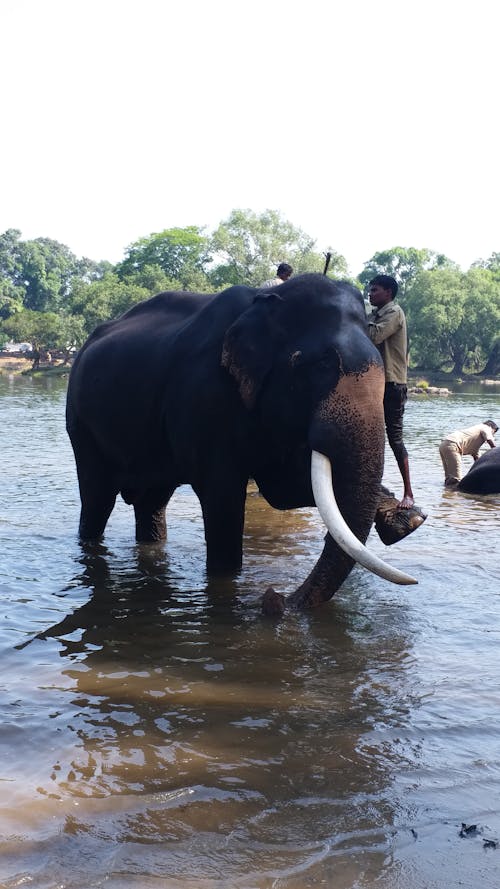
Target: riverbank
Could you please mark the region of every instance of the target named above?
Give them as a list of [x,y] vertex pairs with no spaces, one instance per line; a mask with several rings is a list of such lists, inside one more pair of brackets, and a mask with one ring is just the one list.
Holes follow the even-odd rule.
[[[426,394],[440,394],[434,390],[442,390],[446,389],[452,392],[464,384],[477,384],[483,386],[500,386],[500,377],[485,379],[478,375],[465,374],[461,377],[455,377],[447,373],[421,370],[417,373],[411,370],[408,376],[408,384],[410,389],[418,389],[422,392],[429,390]],[[36,370],[32,369],[33,361],[29,358],[16,355],[10,356],[2,355],[0,359],[0,374],[9,376],[21,374],[46,375],[63,375],[69,373],[71,365],[59,360],[54,360],[50,364],[42,362]]]
[[496,393],[500,387],[500,378],[484,378],[479,375],[472,375],[468,374],[458,377],[448,374],[422,371],[417,375],[410,371],[408,377],[408,394],[420,397],[443,397],[468,391]]
[[8,375],[19,374],[31,367],[33,362],[25,358],[17,357],[0,357],[0,374]]
[[488,379],[483,377],[479,374],[464,374],[459,377],[446,372],[427,371],[424,369],[415,370],[411,368],[408,373],[408,377],[409,385],[416,386],[419,382],[424,381],[430,386],[449,386],[454,384],[459,385],[466,383],[474,383],[484,385],[500,385],[500,376],[493,377]]
[[56,360],[50,363],[41,363],[37,369],[33,369],[33,363],[32,359],[17,356],[7,357],[2,356],[0,359],[0,375],[9,376],[13,376],[30,374],[35,375],[63,375],[69,373],[70,369],[70,365],[59,360]]

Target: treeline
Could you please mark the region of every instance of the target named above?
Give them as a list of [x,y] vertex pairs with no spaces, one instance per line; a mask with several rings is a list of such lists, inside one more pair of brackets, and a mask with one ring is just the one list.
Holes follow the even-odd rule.
[[[127,247],[122,261],[116,264],[76,257],[65,245],[45,237],[23,241],[18,230],[10,229],[0,236],[0,348],[8,340],[31,342],[36,350],[58,350],[66,354],[80,347],[96,325],[120,314],[133,305],[163,290],[215,292],[237,283],[256,287],[274,274],[279,261],[291,262],[295,273],[324,271],[325,254],[317,250],[315,240],[271,209],[261,214],[237,209],[209,236],[199,227],[172,228],[140,239]],[[500,374],[500,252],[485,260],[479,260],[465,273],[449,258],[426,249],[398,247],[374,254],[353,282],[362,290],[376,273],[393,274],[400,286],[399,299],[407,314],[410,339],[411,366],[460,375],[466,373]],[[342,280],[348,276],[346,259],[330,247],[331,259],[327,275]]]

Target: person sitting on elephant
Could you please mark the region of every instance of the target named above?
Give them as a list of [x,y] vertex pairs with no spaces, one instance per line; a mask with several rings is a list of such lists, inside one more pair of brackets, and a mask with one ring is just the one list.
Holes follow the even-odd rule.
[[403,498],[399,503],[400,507],[409,509],[415,504],[410,479],[408,454],[403,439],[403,418],[407,396],[407,375],[408,353],[406,319],[402,308],[394,302],[398,289],[398,284],[392,276],[384,275],[377,275],[369,282],[369,300],[374,309],[367,319],[369,337],[378,348],[383,360],[385,372],[384,411],[385,424],[388,440],[398,465],[404,484]]
[[293,273],[293,267],[287,263],[283,262],[278,265],[276,275],[277,276],[273,278],[266,281],[261,285],[261,289],[264,288],[270,288],[279,285],[283,283],[290,278]]
[[477,461],[481,446],[487,443],[491,449],[495,447],[494,435],[498,429],[497,424],[490,419],[474,426],[452,432],[446,435],[441,442],[439,449],[445,475],[445,486],[450,487],[456,486],[462,478],[462,457],[466,455],[472,456],[473,460]]

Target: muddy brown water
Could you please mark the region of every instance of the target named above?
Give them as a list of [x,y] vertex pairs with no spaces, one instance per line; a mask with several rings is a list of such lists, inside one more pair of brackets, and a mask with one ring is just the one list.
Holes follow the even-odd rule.
[[[442,434],[484,418],[500,418],[500,389],[409,401],[406,425],[416,501],[430,513],[426,524],[409,539],[388,549],[372,534],[369,545],[381,556],[418,577],[418,587],[395,587],[357,568],[330,604],[310,614],[287,614],[279,623],[261,618],[257,602],[269,583],[287,593],[304,578],[321,550],[323,531],[314,509],[278,514],[250,487],[246,526],[244,571],[234,583],[207,586],[200,509],[189,488],[180,488],[168,509],[169,538],[166,546],[136,547],[130,508],[119,502],[101,546],[83,549],[76,539],[79,505],[73,459],[64,430],[65,381],[0,377],[1,514],[0,733],[0,887],[168,889],[300,889],[319,886],[421,889],[500,886],[500,849],[484,842],[500,840],[500,494],[478,499],[444,491],[437,447]],[[385,482],[401,489],[391,454],[387,454]],[[461,838],[461,823],[478,827]]]

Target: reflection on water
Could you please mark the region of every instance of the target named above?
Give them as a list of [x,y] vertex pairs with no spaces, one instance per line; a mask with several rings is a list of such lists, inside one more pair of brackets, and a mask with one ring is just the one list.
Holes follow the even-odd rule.
[[[417,588],[395,588],[357,568],[331,603],[311,614],[288,614],[278,623],[261,618],[257,599],[269,583],[287,592],[304,578],[321,550],[323,532],[314,510],[279,513],[270,509],[254,488],[250,489],[246,523],[244,571],[234,583],[206,584],[200,510],[188,487],[178,490],[169,508],[168,545],[136,546],[130,509],[119,503],[102,545],[82,548],[77,544],[78,498],[72,459],[63,429],[64,384],[17,380],[9,386],[0,379],[2,456],[1,575],[2,599],[0,725],[0,886],[79,887],[283,887],[403,887],[498,886],[498,852],[483,849],[483,838],[500,838],[499,673],[500,605],[496,548],[500,525],[500,497],[473,498],[443,489],[437,445],[444,431],[500,414],[500,399],[492,395],[409,402],[407,425],[415,492],[429,516],[425,526],[401,544],[387,550],[374,535],[369,545],[389,561],[420,578]],[[482,833],[465,840],[458,836],[461,822],[477,823]],[[386,482],[397,491],[401,483],[388,453]]]

